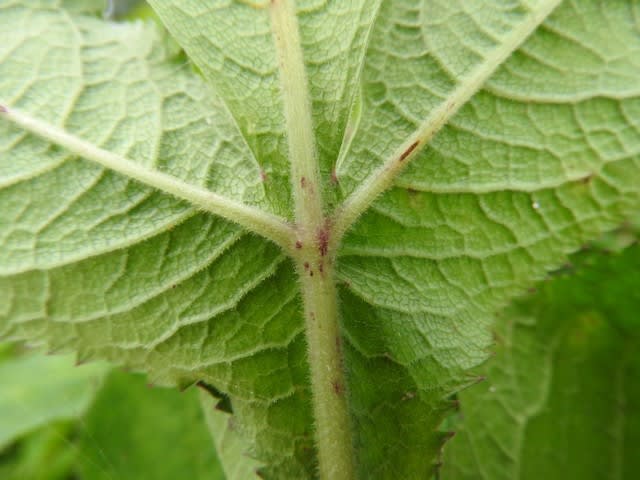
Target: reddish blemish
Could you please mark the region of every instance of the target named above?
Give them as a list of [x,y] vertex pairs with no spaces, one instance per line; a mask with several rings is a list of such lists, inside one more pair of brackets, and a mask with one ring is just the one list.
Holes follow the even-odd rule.
[[264,170],[260,170],[260,176],[262,181],[265,182],[266,182],[268,178],[267,174]]
[[329,237],[330,235],[328,222],[325,222],[325,224],[318,232],[317,236],[319,252],[322,257],[326,256],[328,251]]
[[306,179],[303,175],[300,180],[300,184],[302,188],[305,188],[306,186]]
[[342,395],[344,392],[344,388],[340,382],[334,380],[333,382],[332,380],[332,386],[333,390],[336,395]]
[[304,269],[307,270],[309,269],[309,264],[308,262],[304,262]]
[[1,105],[0,106],[0,113],[5,113],[7,112],[7,108],[5,106]]
[[295,248],[297,249],[301,249],[302,247],[302,242],[299,240],[298,239],[295,243]]
[[339,182],[336,171],[335,169],[332,169],[331,174],[331,182],[333,185],[337,185]]
[[411,145],[400,155],[399,160],[401,162],[407,158],[415,149],[418,146],[419,142],[417,141]]

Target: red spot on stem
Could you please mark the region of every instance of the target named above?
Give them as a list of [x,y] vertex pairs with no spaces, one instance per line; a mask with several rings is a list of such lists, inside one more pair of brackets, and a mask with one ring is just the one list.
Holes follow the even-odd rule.
[[297,249],[301,249],[302,247],[302,242],[299,240],[298,239],[295,243],[295,248]]
[[0,106],[0,113],[5,113],[7,112],[7,108],[5,106],[1,105]]
[[418,145],[419,143],[420,142],[416,141],[412,144],[400,155],[399,160],[401,162],[405,160],[415,149]]
[[336,395],[341,395],[344,393],[344,389],[343,385],[339,382],[335,380],[333,381],[332,382],[332,386],[333,390]]
[[306,179],[303,175],[300,180],[301,187],[304,188],[306,187]]
[[261,181],[266,182],[268,178],[267,173],[263,170],[261,168],[260,173]]
[[328,252],[329,239],[330,237],[329,223],[330,222],[326,221],[323,227],[318,231],[317,235],[318,247],[321,257],[325,257]]

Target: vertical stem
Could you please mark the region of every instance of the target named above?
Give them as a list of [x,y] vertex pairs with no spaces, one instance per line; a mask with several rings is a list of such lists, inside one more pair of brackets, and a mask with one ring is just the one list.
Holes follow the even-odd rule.
[[339,328],[337,293],[332,262],[325,256],[313,263],[304,262],[299,266],[303,290],[304,309],[313,398],[313,406],[316,425],[316,438],[321,479],[349,480],[354,478],[354,464],[349,413],[346,392],[346,381],[342,359],[341,338]]
[[314,135],[311,106],[298,26],[294,3],[290,0],[272,0],[270,9],[274,38],[279,64],[280,80],[289,147],[289,156],[291,168],[291,180],[295,203],[295,213],[297,224],[309,227],[319,227],[323,222],[322,194]]
[[352,480],[354,476],[353,446],[342,357],[337,298],[333,267],[333,254],[328,251],[332,225],[324,217],[321,179],[318,164],[313,125],[311,104],[295,7],[293,0],[270,0],[270,14],[279,67],[283,106],[286,122],[293,196],[298,237],[290,250],[295,258],[301,281],[305,313],[305,325],[315,425],[316,443],[321,478],[329,480]]

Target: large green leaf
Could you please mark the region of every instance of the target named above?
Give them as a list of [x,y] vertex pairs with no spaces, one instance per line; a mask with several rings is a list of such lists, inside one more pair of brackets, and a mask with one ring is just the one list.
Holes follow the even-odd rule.
[[[640,98],[636,96],[638,33],[636,3],[631,0],[567,2],[554,11],[559,1],[337,1],[153,0],[152,5],[198,69],[174,61],[162,32],[147,24],[114,24],[70,13],[57,0],[3,1],[0,10],[0,334],[78,351],[81,359],[106,358],[148,371],[160,383],[187,385],[201,380],[229,397],[236,432],[268,478],[316,477],[349,478],[353,467],[360,478],[425,478],[433,471],[446,436],[436,429],[452,405],[449,396],[474,380],[467,369],[487,358],[492,313],[593,236],[616,225],[639,204]],[[333,286],[334,264],[340,287]]]
[[0,455],[0,477],[4,480],[68,480],[73,473],[78,452],[77,446],[73,442],[75,431],[75,423],[71,420],[57,420],[46,424],[16,441]]
[[462,420],[461,431],[447,447],[442,475],[443,479],[583,479],[632,479],[640,469],[640,462],[636,451],[640,436],[640,322],[638,316],[640,297],[637,286],[640,281],[640,248],[636,245],[619,255],[589,254],[577,258],[575,269],[541,286],[539,292],[521,300],[507,310],[496,327],[497,354],[481,372],[487,376],[487,381],[460,394]]
[[102,381],[110,366],[103,363],[77,366],[69,356],[46,356],[31,352],[0,362],[0,378],[2,386],[0,401],[0,477],[4,479],[62,480],[74,475],[84,479],[172,479],[183,476],[195,480],[213,480],[225,478],[215,454],[214,446],[209,437],[195,389],[185,392],[149,387],[143,376],[114,371]]
[[184,392],[159,388],[150,388],[143,376],[114,371],[110,375],[78,428],[76,470],[82,480],[108,480],[115,479],[130,480],[145,479],[168,480],[179,478],[198,480],[221,480],[225,478],[215,454],[215,450],[208,433],[195,389]]

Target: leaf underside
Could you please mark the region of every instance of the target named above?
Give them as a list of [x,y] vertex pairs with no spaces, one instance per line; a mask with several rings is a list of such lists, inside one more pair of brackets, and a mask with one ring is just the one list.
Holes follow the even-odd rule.
[[[563,261],[565,255],[616,224],[638,206],[640,178],[639,5],[631,1],[566,1],[527,39],[527,26],[555,2],[383,1],[322,2],[296,2],[319,164],[327,206],[342,202],[419,129],[435,108],[474,92],[477,78],[490,78],[430,142],[348,233],[337,253],[342,334],[358,469],[362,478],[423,478],[433,473],[445,435],[436,429],[453,405],[449,396],[474,381],[468,370],[487,358],[493,312]],[[46,343],[51,350],[74,350],[81,359],[106,358],[150,373],[156,383],[185,386],[203,380],[230,397],[236,427],[267,478],[315,477],[316,463],[301,302],[293,264],[276,245],[187,203],[80,158],[0,119],[0,335]],[[0,102],[147,167],[269,213],[292,217],[287,138],[269,10],[257,1],[153,0],[151,4],[198,70],[174,58],[164,34],[148,23],[115,24],[64,10],[56,0],[0,2]]]

